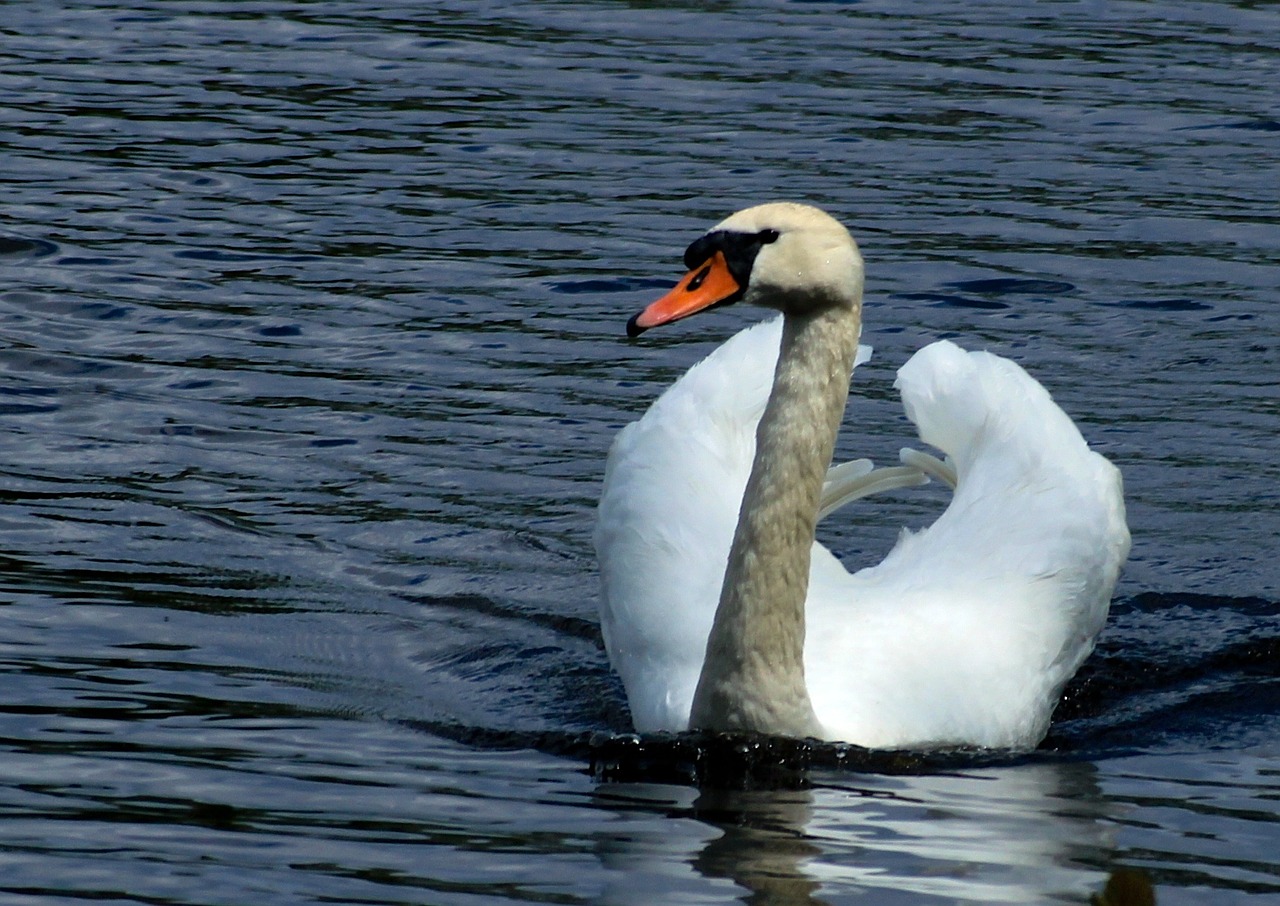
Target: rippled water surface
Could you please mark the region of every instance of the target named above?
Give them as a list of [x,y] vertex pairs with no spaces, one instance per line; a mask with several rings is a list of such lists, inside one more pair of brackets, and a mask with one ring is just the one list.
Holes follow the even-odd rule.
[[[0,5],[0,274],[0,899],[7,903],[296,904],[772,902],[789,903],[1084,902],[1120,864],[1146,869],[1166,905],[1280,900],[1280,392],[1280,119],[1280,12],[1251,2],[955,4],[725,2],[363,3],[175,1]],[[815,769],[802,790],[734,792],[592,778],[590,737],[630,726],[599,642],[590,529],[604,455],[613,434],[698,357],[757,314],[731,310],[635,344],[621,337],[626,318],[679,275],[683,246],[734,208],[783,196],[820,203],[851,225],[868,261],[867,335],[877,359],[858,375],[840,453],[891,460],[909,433],[890,385],[909,352],[940,335],[1012,356],[1037,376],[1125,476],[1134,545],[1100,649],[1070,691],[1044,749],[1029,758],[905,774]],[[902,526],[927,523],[944,499],[930,490],[885,498],[824,529],[848,564],[875,562]]]

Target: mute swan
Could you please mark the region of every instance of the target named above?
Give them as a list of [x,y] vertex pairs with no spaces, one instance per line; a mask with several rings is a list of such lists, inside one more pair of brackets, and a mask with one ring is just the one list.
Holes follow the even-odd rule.
[[1008,360],[941,341],[920,350],[899,371],[896,386],[922,440],[949,455],[947,465],[907,450],[903,456],[954,484],[954,499],[931,526],[915,534],[906,531],[882,563],[851,575],[813,535],[821,503],[840,498],[841,468],[827,472],[845,405],[860,332],[863,265],[857,246],[843,226],[818,208],[776,202],[737,212],[690,245],[684,257],[689,272],[672,291],[629,321],[631,335],[711,307],[741,301],[782,311],[781,317],[742,331],[696,365],[618,436],[609,454],[594,539],[601,571],[601,623],[607,651],[625,686],[635,727],[641,732],[698,728],[820,738],[875,747],[977,746],[1030,748],[1043,738],[1063,687],[1092,649],[1129,544],[1119,471],[1087,446],[1074,424],[1023,369]]

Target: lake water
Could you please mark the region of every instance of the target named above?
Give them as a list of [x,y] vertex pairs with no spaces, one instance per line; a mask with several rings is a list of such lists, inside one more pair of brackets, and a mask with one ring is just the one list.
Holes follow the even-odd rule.
[[[956,903],[1084,903],[1117,865],[1145,869],[1164,904],[1280,903],[1280,121],[1280,12],[1267,3],[544,2],[152,2],[0,6],[0,425],[0,900],[7,904]],[[1134,544],[1103,640],[1034,756],[901,773],[815,767],[802,787],[737,792],[591,776],[593,743],[630,727],[599,642],[590,525],[609,439],[686,367],[759,313],[730,310],[634,343],[623,338],[625,319],[679,276],[684,245],[735,208],[778,197],[816,202],[849,223],[868,261],[867,335],[877,358],[857,376],[840,453],[891,461],[908,435],[891,376],[914,349],[942,335],[1013,357],[1038,377],[1124,475]],[[823,534],[849,565],[875,562],[902,526],[926,524],[945,499],[929,488],[858,505]]]

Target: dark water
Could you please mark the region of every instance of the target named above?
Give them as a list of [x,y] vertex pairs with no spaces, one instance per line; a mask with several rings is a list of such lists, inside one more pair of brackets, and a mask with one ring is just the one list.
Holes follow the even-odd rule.
[[[1280,12],[1250,2],[986,4],[792,3],[174,3],[0,5],[0,425],[0,900],[6,903],[290,904],[774,902],[819,903],[1084,902],[1117,864],[1147,869],[1164,904],[1280,902],[1280,391],[1280,119]],[[772,197],[815,201],[849,222],[868,260],[868,338],[878,353],[855,387],[842,453],[891,460],[906,434],[891,376],[914,348],[941,335],[1001,352],[1027,365],[1125,474],[1134,547],[1104,640],[1062,708],[1045,750],[1028,759],[906,774],[815,768],[803,789],[731,793],[652,783],[599,783],[589,775],[589,735],[627,729],[625,706],[598,644],[590,521],[607,443],[665,384],[753,314],[735,311],[635,344],[621,338],[626,317],[676,277],[686,242],[733,209]],[[826,535],[849,564],[871,562],[942,505],[937,493],[908,493],[863,506]]]

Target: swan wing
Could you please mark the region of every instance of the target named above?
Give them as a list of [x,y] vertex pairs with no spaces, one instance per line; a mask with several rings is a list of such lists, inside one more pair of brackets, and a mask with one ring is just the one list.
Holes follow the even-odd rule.
[[897,383],[907,412],[924,442],[942,451],[955,468],[957,483],[951,504],[929,528],[904,535],[881,564],[850,576],[831,555],[815,550],[807,610],[806,672],[815,711],[831,737],[872,745],[924,745],[962,741],[997,746],[1033,746],[1044,734],[1061,689],[1090,651],[1106,617],[1112,590],[1129,547],[1120,474],[1105,458],[1090,450],[1076,427],[1038,382],[1012,361],[984,352],[967,352],[947,340],[923,348],[900,369]]

